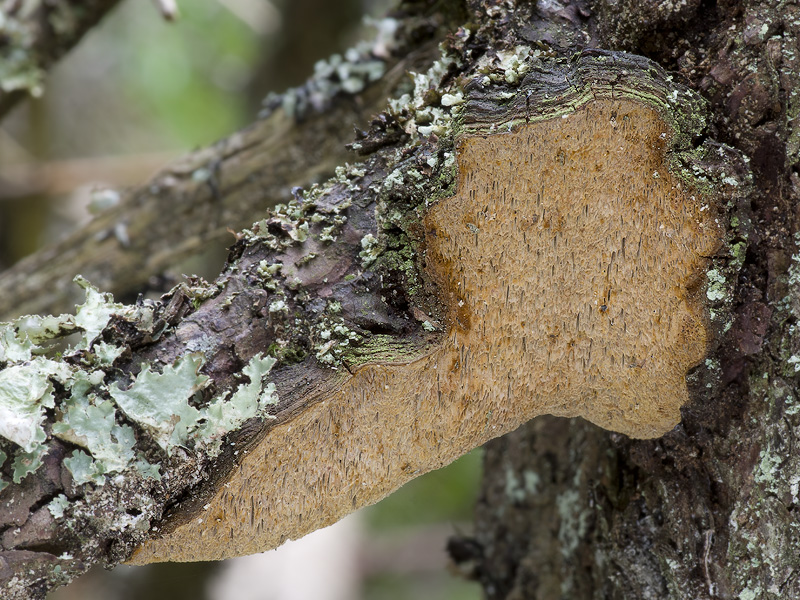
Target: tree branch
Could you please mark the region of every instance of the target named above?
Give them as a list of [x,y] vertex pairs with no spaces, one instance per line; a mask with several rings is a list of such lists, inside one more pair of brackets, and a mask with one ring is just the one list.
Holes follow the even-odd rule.
[[64,0],[57,2],[20,2],[12,0],[5,0],[1,8],[3,19],[3,36],[0,42],[0,63],[3,67],[0,76],[0,119],[21,100],[29,96],[38,97],[42,92],[45,72],[82,39],[83,35],[93,28],[120,0]]
[[[386,97],[400,84],[408,70],[425,70],[434,57],[435,43],[428,42],[411,49],[405,39],[415,34],[428,40],[433,23],[408,23],[408,31],[400,31],[389,49],[380,37],[381,53],[392,49],[405,58],[399,59],[363,55],[359,60],[372,63],[371,69],[386,73],[374,82],[364,78],[365,90],[351,94],[342,89],[335,70],[310,80],[306,85],[283,95],[268,116],[210,147],[194,152],[168,167],[147,184],[124,194],[118,205],[106,211],[63,241],[24,259],[0,275],[0,287],[7,291],[0,298],[0,318],[11,319],[21,315],[65,312],[80,301],[81,293],[71,282],[77,273],[118,297],[143,289],[148,279],[211,244],[225,243],[233,232],[248,226],[270,206],[290,200],[293,187],[307,187],[330,176],[338,165],[359,160],[358,155],[346,149],[345,142],[352,138],[354,126],[364,124],[384,106]],[[313,91],[318,97],[324,84],[326,96],[315,99],[319,106],[296,106]]]
[[[16,458],[3,469],[16,480],[1,493],[28,508],[5,516],[4,553],[17,564],[6,588],[11,595],[52,586],[96,563],[213,559],[264,550],[327,524],[539,414],[580,415],[613,430],[639,437],[659,436],[674,426],[688,397],[685,377],[727,321],[724,285],[741,265],[714,255],[726,249],[725,201],[736,202],[746,181],[746,168],[734,151],[704,139],[704,102],[647,59],[615,52],[529,47],[524,38],[542,15],[507,14],[494,5],[471,16],[485,24],[475,32],[456,28],[427,72],[414,76],[414,89],[394,100],[353,145],[367,160],[302,193],[241,234],[220,277],[212,284],[192,279],[159,301],[119,306],[83,282],[88,298],[75,317],[21,319],[0,331],[6,379],[28,378],[29,386],[3,388],[0,409],[23,415],[2,430],[5,452]],[[542,23],[567,41],[586,38],[569,19]],[[81,338],[65,349],[52,341],[72,332]]]

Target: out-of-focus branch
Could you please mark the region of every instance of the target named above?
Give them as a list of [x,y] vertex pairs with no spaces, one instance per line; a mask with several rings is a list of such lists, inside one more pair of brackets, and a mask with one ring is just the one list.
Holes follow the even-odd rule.
[[120,0],[61,0],[57,2],[21,2],[14,0],[4,0],[0,5],[1,24],[0,51],[0,117],[4,116],[18,102],[28,96],[38,96],[42,93],[44,75],[48,68],[78,43],[86,33],[100,21]]
[[178,152],[154,152],[138,154],[124,154],[109,156],[97,156],[38,162],[32,160],[27,162],[0,166],[0,202],[18,200],[39,195],[52,196],[70,194],[81,186],[92,185],[121,187],[135,185],[163,168],[164,164],[177,158]]
[[81,301],[82,291],[71,282],[77,273],[118,296],[141,288],[149,278],[206,246],[229,238],[229,231],[248,227],[267,207],[290,200],[292,187],[309,185],[332,174],[336,166],[358,158],[344,147],[353,135],[354,125],[362,126],[385,105],[387,95],[399,84],[408,69],[426,69],[436,44],[429,44],[399,62],[391,61],[384,76],[357,95],[340,94],[327,109],[298,120],[283,107],[211,147],[191,153],[165,169],[149,182],[124,196],[120,203],[59,243],[22,260],[0,276],[0,319],[9,319],[22,314],[61,313]]

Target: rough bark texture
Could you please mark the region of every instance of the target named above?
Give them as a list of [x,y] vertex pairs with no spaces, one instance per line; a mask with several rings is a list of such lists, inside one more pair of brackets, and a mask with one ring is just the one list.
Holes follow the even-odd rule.
[[[668,165],[673,174],[686,173],[695,191],[728,201],[718,217],[730,224],[705,279],[675,287],[703,291],[712,311],[713,353],[689,378],[689,402],[680,425],[657,441],[633,441],[582,422],[541,419],[489,446],[476,539],[453,541],[453,557],[482,581],[490,598],[781,598],[798,596],[795,512],[800,468],[792,453],[799,409],[795,392],[800,343],[794,327],[799,311],[800,266],[793,257],[798,195],[798,6],[789,2],[543,2],[536,4],[471,0],[464,11],[451,5],[443,24],[452,32],[429,73],[414,77],[415,88],[374,119],[353,145],[366,162],[301,195],[241,236],[220,279],[213,285],[195,281],[173,291],[160,303],[123,308],[98,331],[76,321],[62,320],[58,333],[82,329],[85,342],[59,359],[70,374],[52,376],[55,409],[48,412],[48,429],[76,401],[75,380],[92,383],[96,409],[144,376],[152,363],[164,378],[188,365],[193,413],[263,382],[251,367],[264,351],[277,360],[271,378],[280,401],[235,427],[209,431],[210,412],[176,432],[177,422],[151,424],[117,411],[115,426],[135,430],[137,462],[79,485],[63,457],[88,443],[74,431],[48,436],[42,468],[3,490],[2,573],[11,597],[37,597],[98,561],[115,565],[139,546],[159,559],[159,540],[203,519],[204,502],[221,490],[255,447],[311,406],[321,406],[361,364],[415,359],[458,327],[464,315],[446,302],[453,289],[424,270],[427,205],[454,193],[453,155],[458,134],[469,134],[476,115],[508,115],[490,124],[514,128],[543,114],[560,118],[562,108],[549,92],[555,84],[585,100],[567,102],[570,113],[597,99],[622,94],[656,110],[664,121],[693,122],[689,108],[704,104],[677,82],[655,94],[647,81],[667,78],[656,63],[674,71],[709,103],[712,129],[674,128],[681,150]],[[262,528],[254,501],[242,498],[219,517]],[[314,100],[316,87],[281,98],[285,110]],[[437,27],[406,27],[407,44],[428,40]],[[5,340],[24,358],[17,325]],[[320,419],[310,425],[330,427],[332,439],[347,433]],[[225,157],[223,143],[199,167]],[[571,76],[589,64],[589,85]],[[449,442],[433,434],[426,441],[433,449]],[[155,464],[161,468],[161,480],[145,476]],[[197,178],[212,181],[214,169],[203,168]],[[404,20],[421,7],[404,5]],[[647,56],[652,62],[611,49]],[[361,483],[357,469],[349,486]],[[479,416],[489,425],[492,412]]]
[[478,507],[476,540],[453,540],[452,553],[481,580],[488,598],[538,599],[663,598],[783,599],[800,597],[797,550],[800,534],[797,513],[800,466],[796,449],[800,428],[797,393],[800,340],[796,331],[800,295],[796,231],[800,205],[799,148],[800,7],[794,2],[598,2],[582,4],[598,45],[646,55],[672,70],[710,101],[715,138],[738,149],[749,159],[755,183],[732,226],[743,262],[733,294],[734,320],[705,364],[691,379],[692,403],[683,409],[683,423],[660,440],[636,441],[608,433],[582,421],[538,419],[487,446],[483,489]]

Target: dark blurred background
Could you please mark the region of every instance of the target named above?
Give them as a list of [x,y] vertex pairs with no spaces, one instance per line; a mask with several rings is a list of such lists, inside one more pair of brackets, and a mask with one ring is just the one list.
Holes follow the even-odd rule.
[[[363,16],[380,17],[391,0],[196,0],[179,2],[180,17],[174,24],[164,20],[152,2],[126,0],[50,72],[43,97],[20,106],[0,125],[0,270],[39,248],[61,238],[91,218],[90,205],[101,206],[109,191],[142,184],[157,170],[185,152],[209,144],[254,120],[264,95],[302,83],[317,60],[343,50],[370,33]],[[356,513],[339,524],[265,554],[217,563],[173,564],[96,570],[51,595],[51,600],[330,600],[479,599],[479,587],[448,572],[445,545],[449,535],[469,532],[480,471],[480,451],[475,451],[443,470],[423,476],[379,504]],[[221,267],[222,253],[203,264],[182,265],[183,272],[213,273]]]

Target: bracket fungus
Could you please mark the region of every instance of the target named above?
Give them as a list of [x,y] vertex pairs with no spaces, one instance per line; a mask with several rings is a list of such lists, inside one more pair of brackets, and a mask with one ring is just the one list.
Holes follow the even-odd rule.
[[640,438],[660,436],[675,426],[687,397],[686,373],[704,357],[709,338],[704,289],[709,260],[723,242],[724,226],[715,194],[693,184],[691,176],[679,176],[675,155],[689,148],[694,128],[691,101],[669,104],[680,92],[651,66],[633,65],[628,71],[589,56],[580,65],[538,74],[509,101],[491,101],[491,91],[468,85],[468,101],[456,147],[458,171],[457,193],[432,204],[423,219],[422,270],[437,284],[448,319],[439,343],[423,356],[403,363],[364,364],[288,417],[277,419],[191,515],[171,524],[135,552],[132,563],[218,559],[263,551],[333,522],[358,507],[378,501],[415,476],[447,464],[470,449],[541,414],[581,416],[605,428]]

